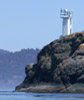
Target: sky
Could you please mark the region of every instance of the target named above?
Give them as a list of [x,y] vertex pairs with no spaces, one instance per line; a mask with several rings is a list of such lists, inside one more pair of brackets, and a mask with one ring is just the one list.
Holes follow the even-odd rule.
[[31,48],[38,48],[42,49],[45,45],[49,44],[50,42],[59,38],[62,33],[62,20],[60,17],[60,10],[61,8],[66,9],[73,12],[73,33],[75,32],[84,31],[84,0],[0,0],[0,49],[3,49],[11,51],[18,51],[22,49]]

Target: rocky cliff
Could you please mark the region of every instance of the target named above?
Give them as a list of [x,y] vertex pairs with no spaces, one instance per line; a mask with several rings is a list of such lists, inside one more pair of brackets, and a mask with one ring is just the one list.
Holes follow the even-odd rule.
[[71,35],[63,37],[50,43],[50,44],[44,47],[38,55],[37,58],[37,63],[35,64],[33,64],[27,65],[25,72],[26,70],[26,77],[22,84],[21,84],[18,86],[17,86],[15,91],[19,91],[36,92],[84,92],[84,32],[78,32],[80,33],[75,33]]

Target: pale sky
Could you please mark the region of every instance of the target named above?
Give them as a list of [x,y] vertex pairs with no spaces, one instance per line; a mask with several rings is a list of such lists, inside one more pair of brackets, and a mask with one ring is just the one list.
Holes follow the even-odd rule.
[[65,9],[67,8],[68,10],[73,12],[73,32],[84,31],[84,0],[0,0],[0,49],[3,49],[11,51],[17,51],[22,49],[31,48],[42,48],[49,43],[54,40],[58,38],[59,38],[62,33],[62,20],[60,17],[60,10],[61,8]]

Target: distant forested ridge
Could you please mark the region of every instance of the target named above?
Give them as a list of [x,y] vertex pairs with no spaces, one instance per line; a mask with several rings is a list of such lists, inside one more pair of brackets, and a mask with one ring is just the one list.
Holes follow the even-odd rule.
[[30,63],[35,63],[36,61],[36,59],[38,52],[41,50],[37,49],[23,49],[20,51],[15,52],[11,52],[4,50],[0,49],[0,87],[5,87],[3,88],[8,87],[10,87],[15,86],[21,82],[23,81],[21,80],[23,80],[25,76],[25,71],[24,73],[25,67],[26,65]]

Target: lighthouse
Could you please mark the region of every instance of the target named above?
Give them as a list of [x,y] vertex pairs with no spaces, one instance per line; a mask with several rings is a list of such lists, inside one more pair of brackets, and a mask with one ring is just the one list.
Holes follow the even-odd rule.
[[62,37],[68,35],[70,35],[72,32],[72,12],[71,12],[66,9],[61,9],[60,12],[60,16],[62,19]]

